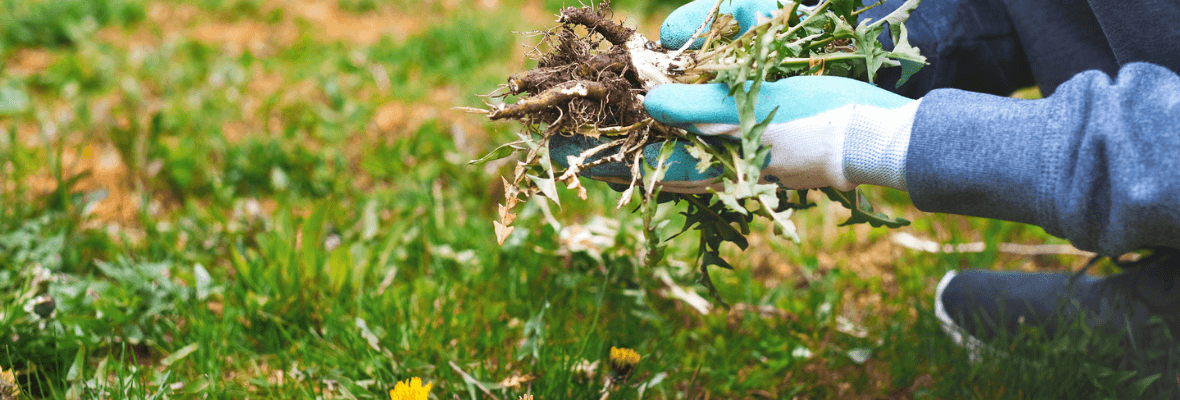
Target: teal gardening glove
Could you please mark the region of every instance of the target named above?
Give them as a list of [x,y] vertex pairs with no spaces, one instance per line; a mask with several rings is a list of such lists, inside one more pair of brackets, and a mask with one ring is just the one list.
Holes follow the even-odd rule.
[[[755,110],[756,117],[761,122],[777,109],[762,137],[762,144],[770,147],[769,161],[763,170],[762,179],[790,189],[805,189],[830,186],[840,190],[850,190],[858,184],[867,183],[905,190],[904,165],[910,130],[919,102],[905,98],[863,82],[837,77],[808,76],[790,78],[762,85]],[[733,137],[741,136],[737,107],[725,84],[688,85],[670,84],[656,87],[645,98],[645,108],[654,119],[699,135]],[[666,180],[688,174],[675,170],[695,167],[695,158],[685,152],[674,153]],[[699,186],[712,184],[708,179],[697,179]],[[678,182],[675,187],[692,187],[688,182]]]
[[[914,116],[920,102],[896,95],[867,83],[839,77],[804,76],[763,84],[759,93],[755,114],[760,122],[777,109],[762,138],[762,144],[771,147],[769,160],[763,171],[762,179],[792,190],[831,186],[840,190],[850,190],[859,184],[873,184],[905,190],[905,157]],[[656,87],[645,97],[645,108],[654,119],[699,135],[733,138],[741,135],[737,109],[724,84],[689,85],[669,84]],[[678,143],[662,182],[665,192],[702,193],[711,187],[718,188],[719,168],[713,168],[702,173],[695,170],[697,159],[688,153],[683,144]],[[661,27],[661,40],[666,48],[685,43],[714,4],[714,0],[697,0],[673,12]],[[721,12],[733,12],[743,31],[752,25],[757,14],[779,8],[776,0],[723,1]],[[584,175],[595,179],[619,183],[630,181],[630,171],[619,163],[585,171]],[[565,154],[576,155],[586,144],[573,139],[560,139],[550,147],[556,161],[564,165]],[[649,164],[654,164],[660,145],[653,144],[644,149]]]

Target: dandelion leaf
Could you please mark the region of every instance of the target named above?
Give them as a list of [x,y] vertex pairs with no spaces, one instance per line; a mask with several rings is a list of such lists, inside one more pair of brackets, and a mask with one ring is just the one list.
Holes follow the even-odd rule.
[[526,177],[532,181],[540,190],[543,195],[559,206],[560,206],[560,200],[557,193],[557,187],[554,179],[550,177],[545,177],[545,178],[532,175],[526,175]]
[[871,205],[866,197],[860,191],[856,190],[845,192],[839,191],[832,188],[829,187],[821,189],[831,200],[836,201],[852,211],[850,218],[837,226],[843,226],[861,223],[867,223],[874,227],[882,227],[897,228],[909,225],[910,221],[902,218],[890,218],[886,214],[876,211]]
[[789,218],[793,211],[790,207],[783,211],[775,211],[779,208],[780,198],[773,194],[762,194],[758,197],[764,208],[766,213],[776,224],[776,232],[791,239],[791,240],[799,244],[800,240],[797,234],[795,225]]
[[851,14],[856,10],[863,8],[863,3],[859,0],[831,0],[831,11],[835,13],[838,16],[844,19],[852,19],[856,17]]
[[715,253],[711,252],[706,252],[702,257],[702,262],[704,266],[717,266],[725,269],[732,270],[734,269],[732,265]]

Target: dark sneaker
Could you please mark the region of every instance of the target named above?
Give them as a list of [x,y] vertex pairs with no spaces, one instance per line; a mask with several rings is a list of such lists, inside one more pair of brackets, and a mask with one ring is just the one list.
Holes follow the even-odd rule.
[[[1083,323],[1090,329],[1107,334],[1124,334],[1135,343],[1159,343],[1159,339],[1170,332],[1180,333],[1180,255],[1168,248],[1132,264],[1125,265],[1123,272],[1100,279],[1080,273],[1028,273],[973,270],[948,272],[936,287],[935,312],[945,330],[958,344],[970,349],[974,359],[986,344],[1004,338],[1013,338],[1024,328],[1038,328],[1050,339],[1074,323]],[[1163,324],[1152,322],[1154,316],[1162,319]]]

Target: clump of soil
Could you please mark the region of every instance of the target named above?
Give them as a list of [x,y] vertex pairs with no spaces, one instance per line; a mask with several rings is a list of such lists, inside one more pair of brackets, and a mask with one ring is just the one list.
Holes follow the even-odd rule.
[[[562,11],[559,21],[564,24],[546,33],[542,45],[550,51],[539,58],[537,68],[514,75],[508,79],[508,94],[525,96],[516,103],[494,107],[488,115],[491,120],[514,119],[530,124],[545,124],[547,132],[560,132],[567,134],[588,128],[626,127],[645,121],[648,117],[642,106],[642,96],[646,94],[645,83],[634,66],[628,44],[637,35],[634,31],[610,20],[609,4],[604,4],[598,7],[567,8]],[[644,47],[651,51],[660,51],[654,43],[647,42]],[[577,27],[586,27],[586,34],[579,34]]]

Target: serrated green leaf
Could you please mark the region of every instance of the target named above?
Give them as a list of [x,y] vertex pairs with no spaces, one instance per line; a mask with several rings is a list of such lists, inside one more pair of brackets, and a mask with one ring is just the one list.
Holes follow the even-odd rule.
[[871,83],[875,82],[876,73],[888,58],[888,53],[881,48],[877,39],[884,29],[882,26],[875,24],[868,24],[867,21],[862,23],[855,29],[854,42],[856,49],[856,53],[860,55],[864,58],[867,79]]
[[717,266],[726,269],[731,270],[735,269],[728,262],[718,255],[714,253],[710,252],[706,252],[702,257],[702,262],[704,266]]
[[711,249],[702,247],[701,263],[699,269],[700,275],[699,282],[708,290],[711,297],[724,308],[728,310],[731,306],[723,299],[711,280],[708,267],[711,265],[717,265],[725,267],[716,263],[729,264],[719,257],[715,248]]
[[844,226],[862,223],[867,223],[874,227],[882,227],[897,228],[909,225],[909,221],[902,218],[891,218],[884,214],[875,211],[865,196],[860,191],[855,189],[848,192],[842,192],[830,187],[826,187],[821,189],[831,200],[836,201],[852,211],[852,215],[848,219],[837,226]]
[[[728,224],[730,223],[722,222],[714,225],[716,235],[712,236],[733,243],[743,250],[747,248],[748,244],[747,240],[742,232]],[[717,240],[717,243],[712,244],[713,249],[720,246],[720,240]]]
[[893,51],[888,54],[890,58],[898,60],[902,69],[900,77],[897,83],[897,88],[903,84],[915,73],[926,64],[926,58],[919,53],[918,49],[909,44],[908,39],[908,33],[904,25],[897,24],[899,33],[895,39],[896,44]]
[[717,193],[717,198],[724,204],[733,211],[745,214],[746,212],[745,208],[741,206],[737,199],[737,196],[733,193],[728,193],[731,192],[727,189],[725,193]]
[[858,0],[830,0],[832,4],[830,10],[843,19],[854,19],[853,11],[857,10],[863,7],[862,1]]
[[[761,143],[761,139],[765,131],[778,111],[778,106],[770,111],[765,119],[751,126],[748,135],[751,140],[743,140],[743,150],[746,154],[747,160],[751,161],[751,166],[759,172],[764,162],[757,158],[763,158],[770,152]],[[756,172],[753,178],[756,178],[760,175]],[[748,136],[744,132],[743,137]],[[752,181],[757,182],[757,178]]]
[[774,210],[778,208],[779,198],[772,195],[761,195],[758,197],[764,206],[763,210],[767,216],[773,220],[776,224],[776,231],[789,238],[796,243],[800,243],[801,241],[797,234],[795,224],[788,219],[794,210],[789,208],[784,211],[778,212]]
[[908,81],[908,79],[921,69],[925,64],[903,59],[898,60],[901,65],[902,71],[895,87],[899,88]]
[[662,180],[668,168],[667,160],[670,159],[676,148],[676,141],[667,140],[662,145],[657,159],[655,162],[656,167],[653,169],[649,169],[644,178],[644,186],[647,192],[653,196],[658,196],[659,189],[656,183]]
[[833,37],[851,37],[855,35],[855,27],[850,23],[848,19],[841,18],[839,19],[835,19],[835,24],[834,28],[831,33]]
[[910,15],[919,5],[921,0],[907,0],[907,1],[879,21],[872,24],[875,26],[880,26],[884,24],[890,24],[891,33],[896,43],[899,35],[899,29],[910,16]]

